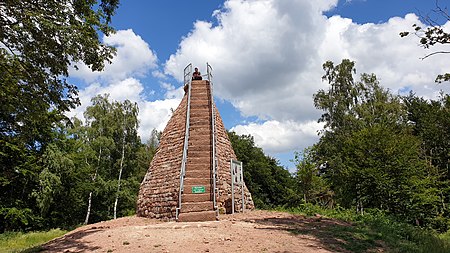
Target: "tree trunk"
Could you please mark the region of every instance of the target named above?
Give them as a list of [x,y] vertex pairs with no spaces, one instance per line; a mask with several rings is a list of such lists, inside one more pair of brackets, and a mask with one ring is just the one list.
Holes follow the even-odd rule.
[[126,128],[125,115],[124,118],[124,125],[123,129],[122,148],[122,152],[120,164],[120,168],[118,181],[116,197],[114,207],[114,219],[118,218],[117,217],[117,209],[119,194],[120,189],[121,177],[123,170],[123,166],[125,150],[125,141],[126,133],[125,126]]
[[88,203],[88,205],[86,217],[84,223],[84,225],[87,225],[88,224],[91,208],[92,194],[92,190],[89,194]]
[[123,169],[124,153],[124,149],[125,143],[123,143],[122,150],[122,155],[120,164],[120,168],[118,182],[116,197],[114,207],[114,219],[118,218],[117,217],[117,209],[119,194],[120,189],[121,177]]
[[[87,212],[84,224],[87,225],[88,223],[91,210],[92,196],[92,191],[89,193],[88,204]],[[94,176],[92,178],[92,182],[95,182],[98,172],[98,169],[100,165],[100,161],[102,152],[102,148],[100,147],[98,160],[98,164],[96,168]],[[89,164],[86,159],[86,162],[89,166]]]

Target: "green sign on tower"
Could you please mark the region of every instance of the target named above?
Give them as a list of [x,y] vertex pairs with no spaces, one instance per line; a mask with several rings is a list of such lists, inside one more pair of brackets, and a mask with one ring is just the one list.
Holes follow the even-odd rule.
[[205,193],[205,186],[192,186],[192,193],[195,194],[201,193]]

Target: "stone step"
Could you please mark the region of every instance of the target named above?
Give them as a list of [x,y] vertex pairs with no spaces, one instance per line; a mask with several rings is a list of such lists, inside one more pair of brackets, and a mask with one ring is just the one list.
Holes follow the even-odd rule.
[[210,122],[210,114],[209,112],[199,113],[192,113],[191,111],[190,118],[191,119],[200,119]]
[[[194,114],[192,115],[191,113],[190,120],[190,127],[195,126],[199,123],[203,123],[202,122],[204,123],[198,126],[205,127],[211,126],[211,118],[209,114],[207,115]],[[193,124],[193,122],[197,122],[197,124]]]
[[195,151],[188,149],[188,158],[191,157],[195,158],[206,157],[211,157],[211,151],[209,150],[199,151]]
[[201,103],[205,103],[209,104],[211,98],[209,92],[197,91],[192,93],[191,94],[191,103],[200,100],[203,102]]
[[191,111],[190,118],[203,117],[201,118],[209,119],[211,114],[210,115],[210,111],[206,110],[204,111]]
[[188,166],[185,173],[185,177],[188,178],[211,178],[211,174],[210,167],[208,166],[198,166],[195,168],[202,168],[201,170],[197,169],[194,169],[190,166]]
[[207,168],[210,168],[211,164],[211,160],[212,161],[210,157],[204,157],[201,159],[193,159],[194,157],[190,157],[191,159],[188,157],[186,161],[186,164],[190,166],[189,168],[191,168],[194,170],[203,170]]
[[191,103],[194,100],[208,100],[209,102],[210,96],[207,92],[194,92],[192,93],[191,94]]
[[210,158],[212,157],[189,157],[188,155],[187,159],[187,163],[188,165],[193,164],[202,164],[207,165],[211,164],[212,159]]
[[208,80],[192,80],[192,84],[197,84],[198,85],[205,84],[209,82]]
[[[184,185],[188,185],[192,187],[193,186],[204,186],[206,187],[211,185],[211,181],[212,181],[210,177],[204,178],[191,178],[185,177],[184,181]],[[192,194],[192,189],[189,189],[191,192]]]
[[208,103],[203,104],[197,103],[193,103],[191,100],[191,108],[190,110],[191,112],[196,111],[210,111],[209,100]]
[[191,118],[190,121],[190,127],[194,126],[201,127],[207,127],[211,126],[211,121],[208,117],[208,119],[202,118]]
[[[202,148],[201,148],[202,146],[195,145],[188,146],[188,155],[190,155],[196,157],[196,156],[201,157],[207,156],[207,154],[212,152],[211,147],[211,146],[209,143]],[[206,139],[201,140],[197,139],[198,140],[190,140],[188,144],[196,144],[196,142],[198,142],[204,144],[206,140],[207,141],[211,141],[210,140],[205,138]]]
[[197,140],[191,141],[191,139],[188,143],[188,150],[190,149],[194,150],[195,149],[205,152],[211,152],[211,149],[207,150],[198,148],[204,146],[211,146],[211,143],[212,141],[208,139],[204,139],[206,140]]
[[190,116],[190,126],[197,126],[199,127],[203,126],[207,126],[211,125],[211,121],[209,116],[208,119],[200,118],[191,118]]
[[191,127],[190,130],[190,136],[201,135],[207,135],[209,136],[211,132],[210,127],[209,125],[206,125],[202,127]]
[[191,110],[198,109],[207,109],[209,110],[210,106],[209,108],[209,103],[207,104],[197,103],[193,103],[191,100]]
[[190,162],[189,167],[186,168],[192,171],[197,171],[195,170],[204,171],[211,171],[211,164],[208,163],[208,164],[203,163],[199,164],[191,163]]
[[189,144],[188,148],[196,146],[209,145],[211,145],[212,140],[209,138],[200,138],[196,139],[189,139],[188,146]]
[[[189,131],[201,130],[204,131],[210,131],[211,127],[211,124],[202,124],[200,125],[190,125],[189,127]],[[211,120],[207,120],[205,121],[209,121]],[[179,134],[178,136],[180,136]]]
[[210,115],[202,115],[196,114],[190,116],[190,127],[198,125],[199,126],[204,127],[211,126],[211,119]]
[[208,106],[209,108],[210,104],[210,100],[205,96],[201,96],[203,97],[191,97],[191,109],[193,108],[192,105],[197,106],[203,105],[204,106]]
[[192,86],[192,90],[210,90],[210,85],[208,84],[196,84]]
[[211,191],[211,187],[209,178],[207,184],[193,184],[188,181],[188,179],[185,179],[184,182],[184,189],[183,194],[192,194],[192,187],[199,186],[205,186],[205,193],[210,193]]
[[211,201],[212,199],[212,194],[208,192],[207,193],[195,194],[183,194],[182,197],[182,208],[184,203],[195,202],[204,202]]
[[210,105],[210,101],[207,99],[198,99],[194,100],[191,100],[191,109],[199,107],[209,107]]
[[204,211],[213,211],[214,207],[213,206],[213,201],[204,201],[202,202],[189,202],[182,204],[181,209],[181,213],[199,212]]
[[193,80],[192,85],[193,90],[194,88],[198,89],[201,88],[205,89],[209,87],[209,82],[206,82],[206,80]]
[[213,221],[217,220],[216,211],[204,211],[202,212],[180,213],[178,219],[179,222],[188,222],[207,221]]
[[201,134],[197,132],[197,133],[192,134],[190,133],[189,137],[189,141],[195,142],[196,141],[200,141],[202,142],[206,140],[210,140],[211,139],[210,134],[211,133],[207,133]]
[[212,145],[197,145],[195,146],[190,146],[188,147],[188,151],[211,151],[211,149]]
[[210,95],[209,90],[208,90],[204,88],[196,87],[192,87],[194,88],[190,91],[192,92],[191,95],[191,99],[193,95],[203,95],[207,96]]

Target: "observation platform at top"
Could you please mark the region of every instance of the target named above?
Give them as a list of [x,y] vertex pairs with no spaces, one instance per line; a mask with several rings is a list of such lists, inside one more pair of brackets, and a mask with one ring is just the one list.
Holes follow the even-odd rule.
[[[208,62],[206,65],[206,69],[207,73],[202,75],[198,71],[198,69],[199,68],[195,67],[195,71],[192,71],[192,64],[187,65],[184,70],[184,91],[188,93],[189,84],[190,82],[195,81],[207,81],[208,84],[212,84],[212,76],[213,78],[212,71],[212,67],[211,67]],[[198,75],[195,74],[198,73]]]

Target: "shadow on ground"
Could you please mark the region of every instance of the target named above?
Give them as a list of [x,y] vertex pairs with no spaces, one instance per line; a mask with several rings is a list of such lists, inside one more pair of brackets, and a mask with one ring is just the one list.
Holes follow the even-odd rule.
[[320,243],[323,248],[331,251],[342,252],[386,252],[385,248],[381,241],[381,236],[375,232],[365,228],[341,221],[319,217],[307,218],[300,215],[291,217],[283,218],[269,218],[246,220],[252,222],[263,225],[265,225],[258,229],[273,230],[282,230],[287,231],[296,235],[309,235],[315,237]]
[[93,227],[88,229],[68,234],[61,237],[55,239],[39,247],[38,251],[34,251],[38,249],[30,249],[31,251],[26,252],[38,252],[42,251],[50,253],[57,252],[68,252],[70,249],[70,252],[91,252],[99,249],[101,247],[94,246],[90,246],[86,243],[82,243],[78,240],[89,235],[100,231],[104,231],[107,227]]

